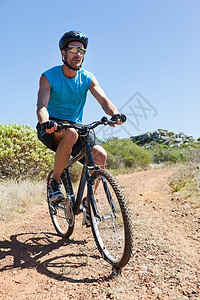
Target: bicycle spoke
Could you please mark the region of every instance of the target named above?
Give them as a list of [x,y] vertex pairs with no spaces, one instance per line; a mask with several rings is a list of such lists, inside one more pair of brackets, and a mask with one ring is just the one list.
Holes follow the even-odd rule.
[[[92,224],[93,232],[97,245],[100,251],[107,260],[117,267],[125,265],[129,259],[131,254],[132,245],[132,241],[131,222],[128,214],[128,210],[126,210],[126,202],[121,190],[115,179],[106,171],[99,170],[94,173],[94,196],[96,203],[99,218],[96,218],[93,213],[90,206]],[[127,239],[131,239],[129,243],[127,243]]]

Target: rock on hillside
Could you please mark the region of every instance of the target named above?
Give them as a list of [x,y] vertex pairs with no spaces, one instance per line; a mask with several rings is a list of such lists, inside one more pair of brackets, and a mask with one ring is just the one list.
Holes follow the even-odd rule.
[[145,145],[151,142],[159,143],[160,144],[171,146],[181,146],[181,144],[189,144],[189,142],[197,142],[192,136],[188,136],[181,132],[177,134],[170,132],[166,130],[158,129],[157,131],[149,132],[146,133],[141,135],[135,136],[131,136],[130,140],[131,139],[135,144],[137,142],[138,145]]

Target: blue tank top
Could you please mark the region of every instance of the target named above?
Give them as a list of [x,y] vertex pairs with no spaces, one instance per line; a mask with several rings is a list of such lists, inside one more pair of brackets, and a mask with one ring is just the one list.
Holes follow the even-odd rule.
[[50,97],[47,108],[50,117],[59,119],[64,120],[81,123],[82,122],[83,110],[86,100],[88,90],[92,81],[92,73],[87,71],[81,68],[77,73],[76,77],[72,78],[73,79],[68,78],[63,74],[62,69],[62,65],[51,68],[43,73],[47,78],[50,85]]

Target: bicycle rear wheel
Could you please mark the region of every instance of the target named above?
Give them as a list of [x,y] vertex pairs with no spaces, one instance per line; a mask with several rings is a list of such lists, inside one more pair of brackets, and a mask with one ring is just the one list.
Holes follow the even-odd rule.
[[[49,191],[48,187],[53,174],[53,170],[49,173],[47,181],[47,200],[50,214],[52,222],[55,228],[55,229],[59,235],[66,238],[70,237],[73,232],[74,228],[74,223],[75,221],[73,211],[73,203],[70,199],[66,200],[67,198],[64,201],[52,202],[49,201]],[[63,171],[63,173],[61,177],[62,186],[61,184],[61,190],[66,197],[68,193],[68,184],[66,175]]]
[[131,218],[128,210],[127,203],[122,190],[117,181],[108,171],[102,170],[97,170],[92,175],[93,181],[94,179],[93,192],[98,213],[98,216],[95,216],[91,204],[91,195],[89,195],[89,208],[92,230],[97,246],[104,259],[111,263],[117,271],[126,265],[131,257],[133,240],[133,234]]

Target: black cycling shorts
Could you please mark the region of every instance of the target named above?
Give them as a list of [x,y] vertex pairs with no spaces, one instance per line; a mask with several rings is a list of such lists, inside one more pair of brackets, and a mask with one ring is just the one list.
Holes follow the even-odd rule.
[[[38,122],[36,127],[38,135],[39,140],[46,146],[50,149],[56,152],[57,147],[58,146],[53,143],[54,136],[54,133],[49,134],[45,132],[45,131],[41,129],[41,124]],[[100,143],[97,139],[94,132],[92,131],[90,131],[88,136],[88,140],[90,144],[91,148],[92,147],[95,145],[100,145]],[[81,150],[82,146],[81,138],[79,137],[77,141],[74,146],[73,146],[71,155],[74,156]],[[56,121],[63,121],[61,120],[53,119]]]

